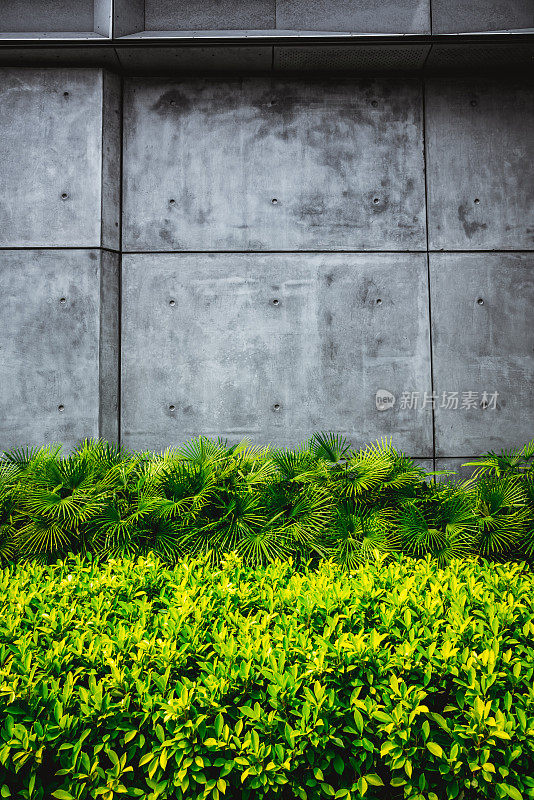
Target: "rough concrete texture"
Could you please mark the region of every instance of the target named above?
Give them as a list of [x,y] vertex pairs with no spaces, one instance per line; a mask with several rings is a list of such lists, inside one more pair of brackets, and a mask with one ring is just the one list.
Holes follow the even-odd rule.
[[426,257],[422,254],[300,255],[296,254],[145,254],[123,256],[122,353],[122,438],[127,447],[160,449],[201,433],[237,440],[249,435],[255,442],[294,445],[319,429],[341,431],[357,445],[390,435],[396,445],[414,455],[432,455],[432,422],[429,410],[417,412],[396,408],[381,412],[376,409],[376,390],[385,389],[400,397],[402,390],[430,391],[430,368]]
[[120,246],[120,191],[121,177],[120,173],[121,157],[121,106],[122,102],[121,91],[121,80],[118,76],[105,71],[102,76],[103,83],[102,106],[102,138],[101,147],[102,151],[101,204],[101,243],[103,247],[118,250]]
[[[503,447],[520,446],[532,438],[534,414],[534,329],[532,311],[534,304],[534,254],[488,253],[450,254],[430,255],[434,386],[438,400],[435,416],[436,455],[461,457]],[[442,392],[459,392],[458,409],[441,407]],[[496,407],[483,407],[484,391],[490,395],[497,392]],[[478,393],[465,399],[466,405],[473,399],[473,407],[462,407],[465,392]]]
[[[102,207],[102,155],[103,74],[101,70],[81,69],[27,69],[6,68],[0,70],[0,140],[3,146],[3,155],[0,173],[0,246],[8,247],[29,246],[100,246],[102,233],[102,211],[113,216],[105,225],[116,229],[117,209],[111,207],[111,198],[119,196],[116,190],[106,189],[105,203]],[[105,140],[109,147],[112,130],[107,130]]]
[[13,32],[29,32],[94,31],[94,0],[49,0],[16,0],[16,2],[3,2],[1,6],[1,12],[0,31]]
[[113,33],[115,37],[119,37],[139,32],[144,30],[144,0],[113,0]]
[[534,28],[534,3],[530,0],[468,0],[432,0],[432,27],[433,33],[448,33],[486,31],[494,31],[516,29]]
[[276,28],[275,17],[275,0],[190,0],[186,3],[178,3],[174,0],[145,0],[145,29],[150,31],[197,30],[272,29]]
[[426,84],[426,137],[430,249],[461,250],[507,250],[534,249],[534,185],[530,168],[534,160],[534,110],[532,84],[527,77],[485,78],[445,77],[429,79]]
[[[2,250],[0,254],[0,291],[3,301],[3,323],[0,334],[0,449],[42,444],[52,441],[71,447],[83,437],[116,434],[116,397],[114,420],[109,398],[112,392],[117,393],[117,348],[110,345],[113,315],[117,316],[116,307],[117,292],[112,290],[114,268],[107,259],[102,266],[100,250]],[[99,427],[99,389],[101,369],[108,382],[115,381],[115,390],[109,385],[103,394],[105,406],[101,412],[101,427]],[[101,289],[104,289],[104,309],[107,319],[101,319]],[[101,326],[107,331],[101,336]]]
[[99,364],[99,436],[113,442],[118,442],[120,434],[119,429],[119,393],[120,377],[119,373],[120,355],[120,254],[101,249],[100,264]]
[[228,81],[198,80],[182,82],[127,80],[124,101],[124,190],[123,247],[132,251],[167,250],[413,250],[425,248],[424,181],[422,143],[422,101],[420,81],[408,80],[306,81],[252,79]]
[[330,0],[276,0],[276,28],[281,29],[325,31],[349,31],[359,33],[430,33],[430,8],[429,0],[361,0],[357,3],[352,0],[342,0],[334,3]]
[[[422,459],[432,458],[432,413],[402,406],[402,392],[431,392],[421,83],[418,78],[301,79],[138,79],[126,81],[123,228],[125,255],[123,300],[118,254],[89,248],[120,248],[120,87],[118,78],[97,69],[6,69],[0,71],[0,135],[4,145],[0,173],[0,249],[0,273],[5,322],[0,334],[0,448],[55,439],[70,445],[87,434],[117,439],[119,424],[119,316],[122,307],[122,402],[124,442],[130,446],[160,448],[200,433],[292,444],[320,428],[343,431],[356,445],[389,434],[397,446]],[[429,79],[426,97],[426,158],[430,248],[460,252],[430,253],[436,452],[438,464],[532,439],[534,223],[532,181],[532,89],[523,77]],[[497,409],[441,409],[442,392],[498,392]],[[378,412],[374,396],[380,388],[396,395],[394,407]],[[256,46],[242,49],[245,72],[260,61]],[[15,250],[26,247],[65,247],[69,250]],[[421,252],[341,253],[357,250]]]

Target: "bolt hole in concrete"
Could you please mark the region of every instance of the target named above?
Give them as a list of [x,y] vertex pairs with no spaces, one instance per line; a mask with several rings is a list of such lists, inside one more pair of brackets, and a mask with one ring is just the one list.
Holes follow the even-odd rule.
[[378,101],[374,100],[371,103],[372,106],[374,107],[378,107]]
[[271,203],[274,205],[278,204],[278,199],[276,198],[272,198]]
[[477,101],[473,99],[470,101],[470,105],[473,107],[476,107],[477,105]]
[[176,201],[174,200],[176,199],[170,199],[169,202],[170,205],[174,205]]
[[175,306],[176,305],[176,301],[173,299],[172,298],[169,302],[170,307],[171,306]]
[[174,412],[175,410],[175,405],[171,404],[170,406],[169,404],[169,411]]
[[478,205],[480,202],[479,198],[475,198],[474,200],[474,204]]
[[64,192],[61,195],[61,199],[64,200],[66,200],[68,197],[68,193]]
[[65,405],[62,404],[58,405],[58,410],[59,412],[63,412],[64,410],[64,406]]
[[69,92],[67,91],[64,92],[64,97],[67,98],[69,97]]
[[478,298],[477,302],[479,306],[484,304],[484,300],[482,298]]
[[276,99],[271,99],[270,104],[272,106],[276,105],[277,101]]
[[382,300],[383,299],[379,298],[376,301],[377,306],[382,304]]
[[273,405],[273,409],[276,413],[277,412],[280,410],[280,404],[276,403]]
[[373,199],[373,203],[376,205],[379,204],[380,201],[378,197],[376,197]]
[[66,299],[65,297],[61,297],[60,300],[60,304],[64,305],[66,303]]
[[278,306],[280,301],[276,298],[272,300],[273,305]]

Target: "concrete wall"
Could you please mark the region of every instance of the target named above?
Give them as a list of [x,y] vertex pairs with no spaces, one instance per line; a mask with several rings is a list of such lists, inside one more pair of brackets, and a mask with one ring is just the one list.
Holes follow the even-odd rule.
[[0,71],[0,139],[4,151],[0,167],[0,280],[4,304],[3,323],[0,329],[0,448],[57,441],[71,447],[84,436],[104,436],[115,441],[118,436],[119,293],[120,189],[120,79],[99,69],[4,69]]
[[531,0],[433,0],[327,0],[191,0],[185,4],[170,0],[114,0],[115,37],[143,32],[147,35],[154,33],[203,30],[212,31],[230,30],[327,31],[366,33],[406,33],[425,34],[528,29],[534,27],[534,10]]
[[[0,277],[10,312],[0,334],[0,447],[60,439],[69,446],[84,435],[118,437],[131,448],[163,448],[200,433],[292,445],[318,428],[340,430],[357,445],[386,434],[413,456],[445,466],[490,448],[517,445],[532,437],[534,357],[534,198],[532,180],[534,106],[530,81],[520,76],[420,77],[181,79],[124,78],[122,94],[117,77],[99,70],[3,70],[0,86],[0,133],[8,148],[0,169]],[[376,407],[376,392],[391,392],[396,402],[384,411]],[[119,144],[122,103],[122,172]]]

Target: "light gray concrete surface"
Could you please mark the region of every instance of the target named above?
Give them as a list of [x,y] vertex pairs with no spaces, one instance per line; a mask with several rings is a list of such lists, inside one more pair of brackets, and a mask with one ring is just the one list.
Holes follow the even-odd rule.
[[534,3],[530,0],[468,0],[432,0],[432,27],[433,33],[447,33],[487,31],[534,28]]
[[425,233],[421,82],[410,78],[402,80],[305,81],[249,79],[229,81],[197,80],[172,83],[168,81],[126,80],[124,103],[124,177],[123,244],[125,250],[414,250],[426,248]]
[[534,185],[531,167],[534,160],[534,109],[532,83],[526,76],[497,78],[444,76],[426,79],[426,138],[428,193],[429,236],[431,249],[458,250],[507,250],[534,249]]
[[276,27],[275,20],[275,0],[190,0],[186,3],[178,3],[174,0],[145,0],[144,22],[145,30],[159,31],[196,30],[272,29]]
[[[534,415],[534,327],[533,323],[534,291],[534,254],[485,253],[439,254],[430,255],[430,271],[434,386],[437,397],[435,416],[436,440],[436,456],[456,456],[521,445],[532,438]],[[458,408],[441,406],[444,393],[458,392]],[[489,396],[498,392],[494,408]],[[484,392],[488,393],[488,406],[484,408]],[[466,397],[463,393],[477,393]]]
[[[104,204],[102,198],[103,158],[102,147],[105,141],[105,176],[118,178],[118,170],[108,161],[118,159],[118,142],[111,143],[112,136],[119,134],[118,125],[112,122],[110,100],[106,102],[107,131],[103,138],[103,71],[88,69],[49,69],[4,68],[0,70],[0,140],[2,144],[2,164],[0,170],[0,247],[39,246],[93,247],[101,245],[103,228],[107,241],[118,243],[117,212],[118,188],[106,186]],[[102,227],[102,210],[107,221]],[[109,233],[109,227],[114,228],[113,237]],[[114,77],[109,83],[117,85]]]
[[357,3],[352,0],[341,0],[335,3],[330,0],[276,0],[276,27],[280,29],[327,31],[347,31],[363,33],[430,33],[430,13],[429,0],[361,0]]
[[[16,0],[12,2],[6,0],[1,4],[0,30],[12,32],[81,31],[94,31],[94,4],[93,0],[47,0]],[[109,4],[109,0],[105,0]]]
[[[112,317],[116,314],[116,291],[110,291],[117,272],[107,256],[102,266],[100,250],[1,250],[0,255],[0,292],[3,304],[3,322],[0,332],[0,449],[57,442],[69,448],[85,436],[99,436],[99,411],[100,365],[104,364],[102,375],[108,385],[103,394],[105,406],[102,410],[102,432],[112,438],[116,428],[110,396],[113,376],[109,362],[116,358],[117,349],[110,346]],[[103,288],[106,320],[101,319],[101,288]],[[101,325],[106,327],[103,341],[100,333]],[[115,366],[115,392],[117,385],[117,370]]]
[[119,37],[143,31],[144,29],[144,0],[113,0],[113,33],[115,37]]
[[120,436],[119,427],[120,349],[120,254],[106,250],[100,250],[100,287],[99,336],[99,405],[98,436],[112,442],[118,442]]
[[103,247],[118,250],[120,246],[120,220],[121,168],[121,139],[122,135],[121,120],[121,79],[116,75],[107,71],[102,73],[102,137],[101,144],[102,158],[101,191],[101,243]]
[[[70,446],[85,435],[101,435],[114,441],[119,434],[119,359],[122,355],[123,439],[128,446],[159,449],[200,433],[292,445],[318,428],[340,430],[359,445],[385,435],[410,454],[426,460],[433,455],[432,413],[407,407],[404,395],[431,393],[421,79],[415,77],[190,79],[143,78],[126,81],[123,235],[124,260],[124,292],[121,300],[120,239],[120,79],[99,69],[1,69],[0,74],[0,276],[5,322],[0,334],[0,448],[60,439]],[[534,202],[532,188],[534,94],[525,77],[449,78],[429,78],[426,96],[426,165],[431,250],[459,251],[430,254],[436,448],[437,466],[492,449],[520,445],[534,436],[533,353]],[[498,392],[497,409],[441,409],[442,392],[466,392]],[[243,49],[243,72],[271,62],[253,46]],[[395,394],[394,407],[378,412],[374,396],[379,388]],[[195,69],[201,61],[179,62],[176,69]],[[122,307],[122,354],[118,348]]]
[[399,398],[403,390],[430,391],[430,370],[426,259],[423,254],[336,254],[314,255],[284,254],[142,254],[123,256],[122,351],[122,436],[127,447],[158,449],[202,433],[237,440],[249,435],[255,442],[293,445],[318,430],[331,429],[342,432],[359,446],[385,435],[392,436],[395,445],[412,455],[432,454],[432,424],[429,410],[417,412],[396,408],[381,412],[376,409],[376,391],[384,388]]
[[455,458],[440,458],[436,459],[436,470],[448,470],[454,474],[436,476],[436,480],[441,483],[456,483],[470,479],[477,467],[467,465],[466,462],[474,461],[476,456],[471,457]]

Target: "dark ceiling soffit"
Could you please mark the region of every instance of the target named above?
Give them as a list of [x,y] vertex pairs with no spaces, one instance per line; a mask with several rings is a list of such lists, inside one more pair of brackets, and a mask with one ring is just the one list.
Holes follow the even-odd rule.
[[38,38],[10,39],[4,38],[0,39],[0,48],[5,47],[21,49],[44,48],[63,49],[92,48],[97,49],[112,46],[117,49],[125,47],[130,48],[183,46],[218,46],[283,45],[300,46],[321,45],[372,46],[447,45],[485,45],[534,44],[534,32],[508,31],[496,33],[422,34],[396,34],[392,35],[358,34],[282,35],[269,32],[265,34],[223,35],[212,34],[197,36],[147,37],[108,38],[104,37],[67,39]]

